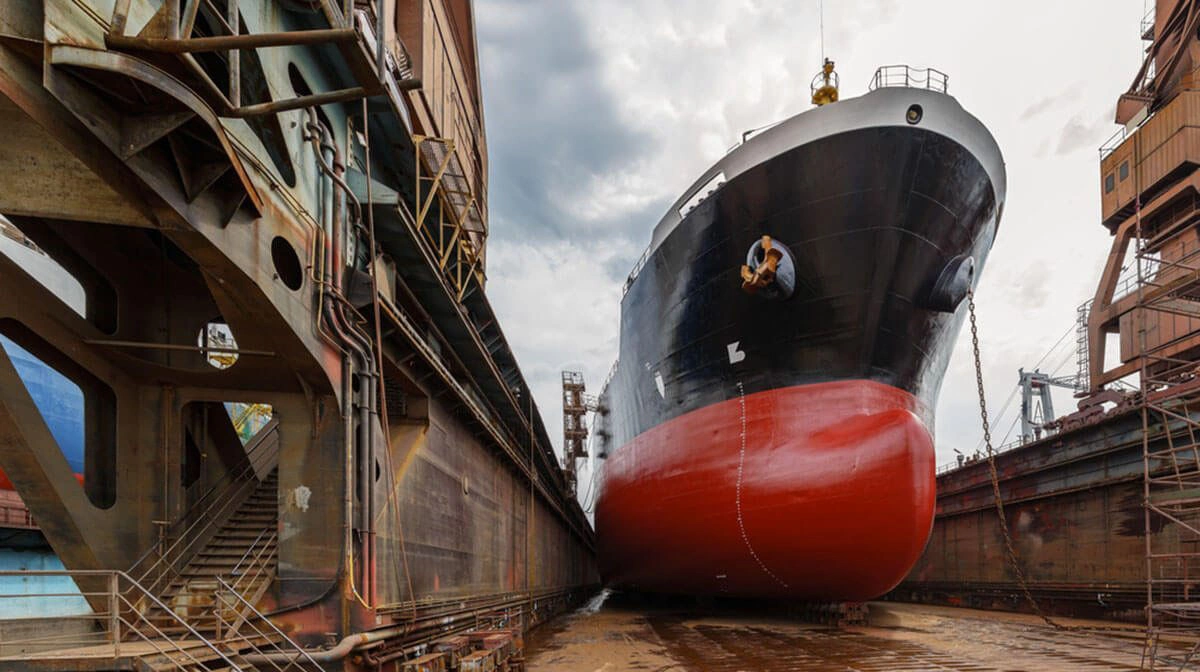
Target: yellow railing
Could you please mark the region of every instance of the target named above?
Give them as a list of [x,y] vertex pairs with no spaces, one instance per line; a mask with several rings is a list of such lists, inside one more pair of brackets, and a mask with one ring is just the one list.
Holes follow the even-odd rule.
[[483,259],[487,233],[478,202],[457,158],[453,139],[416,135],[414,139],[417,171],[415,229],[432,248],[439,268],[453,288],[459,301],[463,299],[473,279],[480,288],[484,283]]

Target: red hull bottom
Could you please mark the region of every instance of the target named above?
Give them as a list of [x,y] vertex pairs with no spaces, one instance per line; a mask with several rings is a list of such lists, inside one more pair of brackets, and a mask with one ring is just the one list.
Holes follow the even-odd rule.
[[648,430],[612,454],[605,465],[605,481],[595,512],[601,571],[609,586],[656,592],[768,598],[862,601],[882,595],[903,579],[921,554],[932,528],[935,500],[935,458],[931,434],[917,414],[921,404],[909,393],[874,381],[850,380],[775,389],[705,407]]

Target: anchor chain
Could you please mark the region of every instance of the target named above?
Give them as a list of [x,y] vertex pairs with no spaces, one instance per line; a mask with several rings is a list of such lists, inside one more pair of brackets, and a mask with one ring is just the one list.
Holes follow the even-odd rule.
[[1048,625],[1056,629],[1065,630],[1076,629],[1057,622],[1045,613],[1031,593],[1014,544],[1010,534],[1003,502],[1001,496],[998,473],[990,431],[990,424],[986,407],[976,314],[973,290],[969,289],[967,295],[977,389],[984,440],[996,511],[998,516],[1009,562],[1018,580],[1019,585],[1025,599],[1035,613]]

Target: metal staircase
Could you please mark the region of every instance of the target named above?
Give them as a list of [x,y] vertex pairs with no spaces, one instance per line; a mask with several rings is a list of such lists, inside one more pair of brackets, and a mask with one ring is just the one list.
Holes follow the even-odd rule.
[[[253,492],[158,596],[160,601],[197,631],[218,638],[235,633],[246,617],[241,602],[231,598],[230,591],[235,592],[248,604],[255,605],[269,587],[275,576],[278,514],[277,501],[277,470],[272,470]],[[171,625],[171,616],[156,606],[150,616],[153,621],[162,625],[168,634],[182,634],[181,625]]]
[[164,530],[163,537],[129,571],[0,572],[0,576],[38,574],[70,577],[92,606],[92,613],[65,618],[87,622],[84,629],[51,629],[24,642],[3,642],[14,655],[0,656],[0,670],[95,670],[132,669],[153,672],[165,671],[204,672],[267,670],[278,672],[317,671],[322,667],[256,607],[276,577],[277,557],[278,501],[276,422],[270,422],[247,444],[247,462],[207,490],[175,524]]

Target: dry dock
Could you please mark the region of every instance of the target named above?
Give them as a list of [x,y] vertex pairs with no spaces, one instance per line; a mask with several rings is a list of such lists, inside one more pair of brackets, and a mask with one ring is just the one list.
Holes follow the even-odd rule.
[[1065,625],[1086,628],[1078,631],[1056,631],[1033,616],[890,602],[870,603],[867,625],[837,628],[784,617],[764,617],[759,610],[731,608],[697,608],[685,603],[651,603],[614,593],[536,630],[526,641],[529,672],[648,670],[657,672],[702,670],[714,672],[761,671],[854,671],[947,670],[979,672],[1141,670],[1144,631],[1136,626],[1114,628],[1112,623],[1067,619]]

